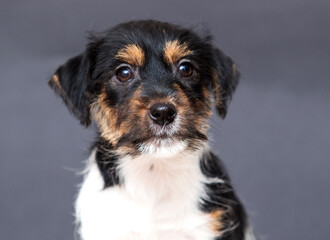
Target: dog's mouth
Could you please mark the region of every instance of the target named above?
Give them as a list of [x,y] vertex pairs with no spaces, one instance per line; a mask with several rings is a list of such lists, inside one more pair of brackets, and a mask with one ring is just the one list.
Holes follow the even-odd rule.
[[164,121],[164,123],[162,125],[154,123],[153,122],[149,124],[149,129],[154,138],[158,139],[171,138],[180,131],[180,116],[176,116],[178,117],[172,122]]
[[183,116],[177,116],[175,120],[168,124],[165,120],[164,125],[157,124],[149,120],[136,123],[131,125],[130,131],[120,137],[118,142],[115,146],[119,151],[121,153],[137,155],[141,154],[156,158],[168,158],[182,153],[188,150],[192,150],[200,147],[207,139],[206,135],[200,132],[194,127],[187,124]]
[[184,141],[178,140],[177,136],[179,132],[180,128],[180,120],[178,116],[173,122],[164,121],[163,125],[152,122],[149,123],[149,138],[142,142],[137,144],[138,149],[142,154],[153,155],[157,157],[165,157],[174,155],[184,150],[188,146]]

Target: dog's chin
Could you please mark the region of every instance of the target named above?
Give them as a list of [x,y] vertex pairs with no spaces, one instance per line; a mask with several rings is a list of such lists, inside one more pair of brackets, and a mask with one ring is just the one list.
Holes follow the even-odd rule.
[[181,153],[186,150],[188,146],[188,142],[169,137],[156,137],[149,140],[149,141],[138,144],[138,149],[142,154],[147,155],[151,157],[158,158],[169,158]]

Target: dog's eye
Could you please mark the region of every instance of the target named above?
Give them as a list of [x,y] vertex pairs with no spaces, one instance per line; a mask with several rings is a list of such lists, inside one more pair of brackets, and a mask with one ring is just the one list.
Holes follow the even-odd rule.
[[192,64],[188,62],[184,62],[180,64],[178,68],[178,72],[179,72],[181,76],[186,77],[190,77],[193,73],[193,71],[194,69]]
[[116,76],[118,80],[122,82],[126,82],[132,79],[133,79],[133,75],[132,70],[128,67],[124,66],[126,67],[123,67],[119,68],[116,72]]

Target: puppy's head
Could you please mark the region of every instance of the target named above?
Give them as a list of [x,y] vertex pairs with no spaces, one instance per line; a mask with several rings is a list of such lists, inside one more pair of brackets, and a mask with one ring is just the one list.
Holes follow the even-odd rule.
[[198,147],[207,140],[206,132],[208,128],[208,122],[211,112],[211,103],[213,98],[218,114],[224,119],[227,111],[227,105],[238,82],[239,74],[232,60],[218,49],[211,45],[209,36],[199,36],[190,30],[174,25],[153,21],[135,21],[119,25],[107,31],[100,36],[92,37],[84,52],[77,56],[70,59],[63,65],[58,68],[49,83],[52,88],[61,96],[69,109],[80,121],[86,127],[90,125],[92,118],[97,123],[101,138],[106,141],[116,150],[122,153],[137,154],[152,152],[166,147],[176,151]]

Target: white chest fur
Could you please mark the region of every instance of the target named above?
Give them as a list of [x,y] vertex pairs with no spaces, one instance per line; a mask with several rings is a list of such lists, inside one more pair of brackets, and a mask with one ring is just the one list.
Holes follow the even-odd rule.
[[203,193],[203,182],[207,180],[200,171],[199,162],[199,153],[188,153],[184,152],[170,158],[137,157],[133,159],[128,157],[120,160],[119,173],[124,183],[120,186],[111,187],[104,189],[104,182],[95,162],[95,154],[92,154],[88,170],[78,196],[76,204],[76,214],[77,220],[80,224],[80,234],[83,240],[173,240],[208,240],[214,237],[209,217],[198,209],[198,202]]

